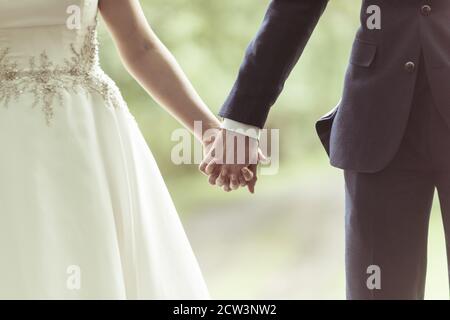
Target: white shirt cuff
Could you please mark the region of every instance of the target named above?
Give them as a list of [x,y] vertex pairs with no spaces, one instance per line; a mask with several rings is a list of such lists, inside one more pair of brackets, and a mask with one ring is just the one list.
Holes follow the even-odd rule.
[[236,121],[230,119],[224,118],[224,119],[221,125],[221,128],[241,134],[259,140],[261,129],[258,127],[246,124]]

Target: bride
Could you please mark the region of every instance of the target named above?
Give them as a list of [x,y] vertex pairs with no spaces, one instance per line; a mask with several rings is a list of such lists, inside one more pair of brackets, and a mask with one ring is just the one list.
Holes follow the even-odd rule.
[[[197,263],[155,161],[116,86],[101,70],[98,63],[96,32],[97,10],[101,13],[113,37],[127,69],[152,96],[189,129],[193,129],[194,121],[201,121],[204,130],[221,126],[218,121],[201,100],[171,55],[148,26],[138,0],[109,1],[105,0],[28,0],[14,1],[0,0],[0,187],[0,299],[206,299],[208,293]],[[77,6],[81,24],[76,28],[68,28],[68,6]],[[197,135],[207,149],[211,140]]]

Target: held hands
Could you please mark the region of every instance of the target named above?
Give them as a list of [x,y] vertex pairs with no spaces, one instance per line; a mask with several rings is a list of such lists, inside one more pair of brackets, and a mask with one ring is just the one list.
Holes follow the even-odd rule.
[[219,129],[216,134],[210,135],[205,137],[203,142],[204,146],[204,158],[199,167],[199,170],[209,177],[209,183],[223,188],[226,192],[247,186],[250,192],[254,193],[257,176],[257,163],[266,160],[258,146],[258,140],[229,130]]

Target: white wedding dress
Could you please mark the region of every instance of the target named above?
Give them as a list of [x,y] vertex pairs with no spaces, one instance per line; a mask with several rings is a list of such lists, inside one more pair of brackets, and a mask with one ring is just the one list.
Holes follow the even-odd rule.
[[[98,64],[96,34],[97,0],[0,0],[0,295],[0,299],[203,299],[209,296],[197,263],[158,168],[134,119],[113,82],[103,73]],[[79,7],[81,26],[74,29],[67,26],[68,6]]]

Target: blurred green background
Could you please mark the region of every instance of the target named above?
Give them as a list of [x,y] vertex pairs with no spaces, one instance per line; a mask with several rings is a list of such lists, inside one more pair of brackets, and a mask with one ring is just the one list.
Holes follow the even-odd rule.
[[[127,73],[119,62],[119,57],[107,32],[102,23],[100,34],[102,66],[117,83],[137,120],[157,160],[202,268],[213,298],[236,299],[344,299],[344,270],[343,181],[341,172],[330,167],[314,131],[314,121],[334,106],[340,98],[343,79],[352,41],[359,22],[359,2],[347,0],[332,0],[271,114],[267,127],[280,128],[280,169],[278,175],[261,177],[254,196],[243,190],[227,193],[209,186],[205,177],[199,174],[195,165],[176,166],[170,161],[171,150],[175,143],[171,141],[171,132],[181,126],[161,108],[155,104]],[[270,0],[141,0],[146,15],[154,30],[175,56],[200,94],[216,114],[225,99],[234,81],[246,47],[258,28]],[[448,299],[448,292],[444,240],[438,203],[435,202],[430,230],[427,298]]]

